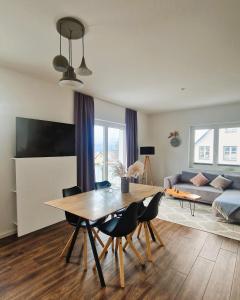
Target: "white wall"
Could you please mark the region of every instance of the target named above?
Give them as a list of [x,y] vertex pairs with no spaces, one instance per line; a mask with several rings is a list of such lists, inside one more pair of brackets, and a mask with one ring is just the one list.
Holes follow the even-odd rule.
[[[156,146],[156,155],[151,158],[152,162],[155,184],[159,183],[162,184],[163,177],[169,175],[174,174],[184,169],[189,169],[189,132],[190,126],[216,123],[221,122],[240,122],[240,103],[237,104],[233,104],[194,109],[163,113],[149,116],[149,132],[151,143]],[[175,148],[170,145],[168,137],[169,133],[175,130],[179,132],[182,142],[180,146]]]
[[[15,185],[14,178],[14,164],[11,158],[15,156],[15,120],[16,116],[32,118],[69,123],[73,123],[73,98],[72,91],[60,87],[56,84],[47,82],[30,77],[26,75],[2,68],[0,68],[0,161],[0,237],[16,231],[12,221],[15,219],[15,195],[12,191]],[[95,117],[113,122],[124,123],[125,117],[125,108],[105,102],[101,100],[95,99]],[[146,132],[147,128],[147,117],[143,114],[139,113],[139,119],[141,123],[139,126],[139,140],[141,145],[147,136]]]

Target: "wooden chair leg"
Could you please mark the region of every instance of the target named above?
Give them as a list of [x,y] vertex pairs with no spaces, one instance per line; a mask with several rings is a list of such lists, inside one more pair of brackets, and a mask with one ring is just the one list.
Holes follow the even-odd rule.
[[87,258],[88,260],[87,253],[87,231],[88,230],[84,229],[84,236],[83,247],[83,251],[84,267],[84,271],[87,271]]
[[114,238],[112,241],[112,252],[114,252]]
[[130,247],[135,255],[136,255],[142,265],[144,265],[144,261],[142,257],[133,244],[133,243],[130,237],[128,235],[126,238]]
[[126,240],[123,246],[123,250],[125,251],[125,250],[128,245],[128,241],[126,237]]
[[162,240],[159,235],[159,234],[154,226],[151,221],[149,223],[152,229],[160,244],[160,245],[164,246],[164,244]]
[[138,228],[138,232],[137,237],[139,239],[142,227],[142,223],[140,223]]
[[74,230],[71,235],[63,249],[60,255],[60,257],[62,257],[66,251],[71,242],[72,239],[74,234],[75,230]]
[[118,237],[117,239],[116,237],[115,250],[115,254],[117,254],[119,243]]
[[[105,254],[106,254],[109,247],[111,243],[114,243],[114,241],[112,237],[109,237],[109,238],[102,251],[100,255],[99,256],[99,261],[101,261]],[[95,266],[94,264],[93,269],[96,269],[96,265]]]
[[95,228],[92,227],[92,231],[94,236],[94,239],[97,239],[101,246],[104,248],[104,245],[101,239],[95,229]]
[[120,285],[123,289],[125,285],[124,274],[124,266],[123,253],[122,242],[122,238],[118,238],[119,240],[118,245],[119,243],[119,264],[120,280]]
[[[127,238],[123,247],[124,252],[125,250],[128,245],[128,241]],[[128,235],[131,240],[132,240],[132,236],[133,236],[137,228],[136,227],[132,233]]]
[[151,249],[150,244],[150,239],[148,229],[147,224],[145,221],[143,224],[145,233],[146,245],[146,247],[147,257],[149,261],[152,261]]

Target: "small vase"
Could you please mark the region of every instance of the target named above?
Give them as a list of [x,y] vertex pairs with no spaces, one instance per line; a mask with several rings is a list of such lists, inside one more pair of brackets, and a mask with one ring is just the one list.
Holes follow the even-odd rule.
[[127,177],[121,177],[121,192],[124,193],[129,193],[129,178]]

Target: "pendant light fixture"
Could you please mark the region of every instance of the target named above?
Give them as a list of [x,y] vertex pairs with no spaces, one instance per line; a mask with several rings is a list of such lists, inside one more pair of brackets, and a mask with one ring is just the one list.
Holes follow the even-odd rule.
[[73,88],[77,88],[81,87],[82,84],[83,86],[83,82],[81,80],[77,79],[76,74],[73,67],[72,66],[72,45],[71,34],[70,32],[70,37],[68,41],[69,47],[69,65],[67,69],[63,74],[63,76],[59,81],[59,85],[64,87],[65,86],[71,87]]
[[62,39],[61,32],[61,23],[60,25],[60,34],[59,32],[60,40],[60,54],[54,57],[53,62],[53,66],[56,71],[61,72],[66,72],[68,67],[68,61],[66,57],[62,55],[61,44],[61,37]]
[[[83,39],[85,32],[85,28],[83,24],[77,19],[70,17],[64,17],[57,21],[56,27],[58,32],[60,35],[60,54],[56,56],[53,60],[53,66],[56,71],[64,73],[62,77],[59,81],[59,86],[69,86],[74,88],[78,88],[84,83],[77,78],[76,74],[72,65],[72,40],[78,39],[82,39],[83,52],[82,61],[80,66],[77,70],[78,74],[84,76],[92,74],[92,71],[88,69],[85,62],[84,53],[84,43]],[[64,56],[62,54],[62,37],[68,39],[68,44],[69,60]]]
[[82,48],[83,54],[81,63],[78,69],[76,70],[77,74],[81,75],[82,76],[87,76],[92,75],[92,72],[86,65],[84,53],[84,35],[82,38]]

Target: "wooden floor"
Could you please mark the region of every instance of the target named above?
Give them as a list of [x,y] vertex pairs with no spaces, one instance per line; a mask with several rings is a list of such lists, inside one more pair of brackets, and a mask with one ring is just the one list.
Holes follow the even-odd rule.
[[[71,229],[65,222],[47,228],[19,239],[11,237],[0,241],[0,299],[35,299],[121,299],[192,299],[215,299],[229,299],[240,300],[240,247],[239,242],[165,221],[155,220],[155,225],[165,243],[165,248],[160,248],[156,243],[152,243],[154,263],[146,263],[145,269],[141,267],[131,252],[127,250],[124,256],[125,262],[125,272],[126,286],[124,290],[119,287],[118,267],[116,263],[117,259],[110,250],[102,264],[106,282],[107,288],[101,290],[97,275],[92,272],[93,258],[89,247],[88,272],[83,272],[80,256],[81,250],[81,235],[78,241],[78,245],[74,250],[73,257],[70,264],[65,264],[64,258],[60,259],[59,255]],[[139,242],[136,238],[132,239],[140,252],[144,254],[145,246],[143,236]]]

